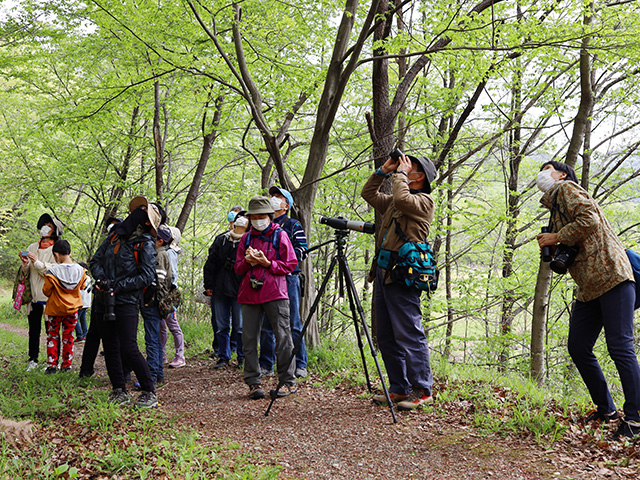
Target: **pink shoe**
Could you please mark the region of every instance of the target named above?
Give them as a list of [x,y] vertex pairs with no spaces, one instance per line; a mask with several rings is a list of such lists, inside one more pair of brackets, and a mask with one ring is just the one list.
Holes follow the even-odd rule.
[[169,363],[168,367],[171,368],[178,368],[182,367],[186,365],[186,362],[184,358],[180,359],[176,357]]

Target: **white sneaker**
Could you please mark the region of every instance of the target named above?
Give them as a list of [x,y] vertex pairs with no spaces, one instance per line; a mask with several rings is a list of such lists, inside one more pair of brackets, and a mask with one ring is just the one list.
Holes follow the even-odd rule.
[[30,360],[27,367],[26,371],[30,371],[38,367],[38,363],[32,360]]

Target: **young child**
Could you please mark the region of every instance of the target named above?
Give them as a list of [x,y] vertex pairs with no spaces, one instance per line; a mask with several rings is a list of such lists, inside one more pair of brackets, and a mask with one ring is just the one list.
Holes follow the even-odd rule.
[[77,312],[82,306],[81,289],[85,286],[86,276],[86,270],[72,261],[70,256],[71,250],[69,242],[65,240],[59,240],[54,243],[52,252],[57,263],[44,273],[44,281],[43,292],[48,298],[44,312],[49,318],[47,333],[47,374],[57,373],[58,364],[60,333],[60,329],[62,325],[62,371],[70,371],[73,357],[73,347],[74,341],[73,334],[77,321]]

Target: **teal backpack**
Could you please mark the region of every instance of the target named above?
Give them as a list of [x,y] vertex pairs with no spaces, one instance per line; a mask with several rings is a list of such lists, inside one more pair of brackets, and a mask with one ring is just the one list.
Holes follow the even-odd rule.
[[[395,217],[396,233],[405,242],[397,253],[381,248],[377,262],[380,267],[386,270],[393,282],[430,293],[436,290],[438,283],[439,273],[432,248],[428,242],[416,243],[409,240],[400,227]],[[382,248],[386,236],[386,232],[381,245]]]

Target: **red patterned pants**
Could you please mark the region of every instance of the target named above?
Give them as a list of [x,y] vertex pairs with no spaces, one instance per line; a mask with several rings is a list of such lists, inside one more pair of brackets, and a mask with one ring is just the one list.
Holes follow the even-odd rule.
[[60,329],[62,326],[62,363],[61,368],[71,368],[73,353],[74,338],[73,334],[77,321],[77,312],[67,316],[50,316],[47,326],[47,366],[57,368],[58,363],[60,336]]

